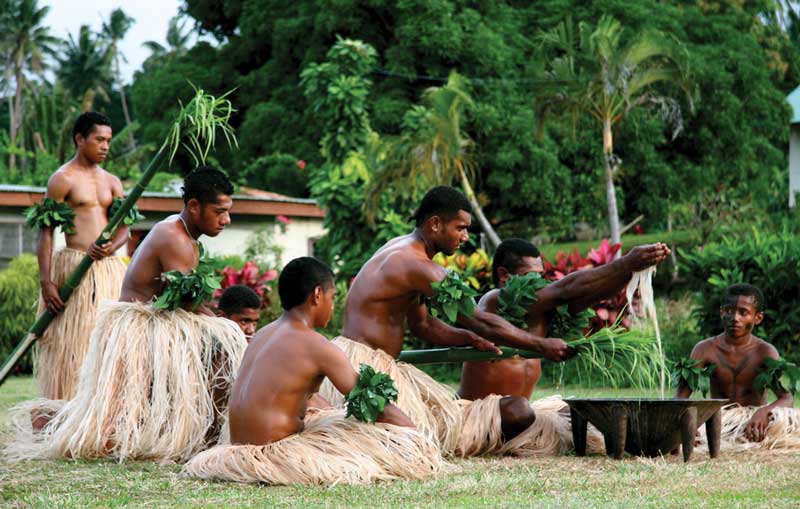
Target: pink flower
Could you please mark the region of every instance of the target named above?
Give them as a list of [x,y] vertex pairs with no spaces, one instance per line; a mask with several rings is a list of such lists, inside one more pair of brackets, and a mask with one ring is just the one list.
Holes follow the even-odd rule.
[[296,164],[297,166],[300,170],[304,170],[306,166],[306,162],[305,161],[301,159],[302,160],[297,160]]
[[284,215],[279,215],[276,217],[277,221],[278,221],[283,224],[286,225],[290,224],[292,222],[291,219]]

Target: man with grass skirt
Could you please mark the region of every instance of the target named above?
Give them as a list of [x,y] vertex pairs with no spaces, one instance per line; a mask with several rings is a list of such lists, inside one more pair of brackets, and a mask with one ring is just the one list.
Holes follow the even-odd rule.
[[[122,258],[113,255],[128,239],[128,226],[122,225],[110,241],[100,245],[95,242],[109,220],[109,210],[114,200],[123,198],[123,190],[120,180],[99,166],[107,156],[112,135],[109,118],[94,111],[80,114],[73,128],[73,141],[76,147],[76,155],[49,178],[44,200],[27,211],[28,225],[40,229],[39,241],[37,250],[41,288],[40,313],[46,308],[57,315],[38,341],[34,357],[34,371],[41,395],[49,399],[69,399],[75,394],[80,366],[88,349],[89,339],[97,318],[97,308],[101,301],[118,298],[126,268]],[[95,261],[66,304],[59,297],[59,289],[87,253]],[[65,235],[66,247],[53,254],[53,233],[59,225]]]
[[[397,393],[390,378],[363,364],[359,376],[341,350],[313,329],[327,325],[332,315],[335,290],[333,273],[325,264],[313,258],[303,257],[291,261],[281,272],[278,287],[284,313],[280,318],[259,330],[247,349],[230,397],[229,418],[231,444],[219,445],[195,456],[186,466],[186,472],[196,477],[243,482],[322,484],[370,482],[374,480],[423,478],[437,472],[442,466],[441,454],[435,443],[417,430],[406,415],[391,403]],[[318,389],[323,379],[327,379],[348,401],[348,409],[309,410],[308,400]]]
[[[153,459],[165,461],[184,461],[218,439],[232,381],[247,343],[241,329],[229,320],[214,316],[203,304],[219,286],[219,280],[203,257],[202,247],[197,240],[201,235],[217,236],[230,222],[233,188],[225,173],[203,166],[186,175],[183,188],[184,209],[156,224],[136,251],[124,280],[119,302],[109,302],[101,309],[80,374],[77,394],[67,402],[41,400],[25,403],[16,410],[15,422],[18,434],[6,451],[10,459],[49,457],[91,458],[108,456],[120,459]],[[38,417],[53,415],[40,431],[35,429],[43,424]]]
[[[800,386],[800,368],[780,358],[774,346],[754,335],[753,330],[764,319],[764,298],[760,289],[750,284],[735,284],[726,289],[720,302],[720,316],[724,330],[721,334],[701,341],[693,348],[688,366],[679,365],[674,377],[680,382],[676,396],[687,398],[695,391],[705,392],[710,389],[711,397],[728,399],[733,404],[723,408],[721,419],[722,439],[721,450],[740,450],[756,448],[800,450],[800,412],[793,408],[793,394]],[[767,405],[767,389],[771,389],[778,399]],[[704,441],[707,435],[702,432],[698,435]]]

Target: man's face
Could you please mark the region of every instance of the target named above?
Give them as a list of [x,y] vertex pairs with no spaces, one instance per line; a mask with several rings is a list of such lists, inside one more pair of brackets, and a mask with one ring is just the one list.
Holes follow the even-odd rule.
[[445,216],[447,217],[435,216],[439,220],[433,222],[432,227],[434,231],[436,242],[435,248],[448,256],[453,254],[459,248],[461,244],[469,239],[468,228],[471,223],[471,216],[469,212],[461,210],[454,216]]
[[249,341],[251,337],[255,334],[260,314],[260,310],[255,308],[244,308],[237,312],[229,314],[224,314],[225,317],[237,323]]
[[498,270],[499,285],[501,288],[505,286],[506,282],[510,279],[512,275],[516,275],[523,276],[531,272],[544,273],[544,268],[542,258],[540,257],[525,256],[521,258],[521,263],[513,273],[510,273],[506,268],[501,266]]
[[720,307],[720,316],[726,333],[729,337],[742,338],[751,334],[755,326],[761,323],[763,319],[763,312],[756,310],[754,296],[739,296],[730,296]]
[[202,234],[212,237],[216,236],[223,231],[226,226],[231,223],[230,211],[234,202],[231,197],[226,195],[219,195],[216,201],[203,204],[194,199],[189,200],[189,209],[190,217],[194,225],[200,230]]
[[112,131],[111,127],[102,125],[95,125],[85,139],[81,134],[76,135],[76,139],[78,151],[87,159],[95,164],[100,164],[106,159],[109,149],[112,136]]

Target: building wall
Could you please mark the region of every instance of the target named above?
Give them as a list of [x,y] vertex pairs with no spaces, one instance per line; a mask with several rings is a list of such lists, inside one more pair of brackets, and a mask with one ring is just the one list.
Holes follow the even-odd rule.
[[792,208],[795,206],[795,193],[800,193],[800,124],[792,124],[790,132],[789,170],[789,207]]

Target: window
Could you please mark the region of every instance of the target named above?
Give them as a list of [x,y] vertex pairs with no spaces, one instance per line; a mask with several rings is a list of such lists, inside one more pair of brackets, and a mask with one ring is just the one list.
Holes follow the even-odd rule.
[[12,222],[0,222],[0,265],[6,265],[13,258],[23,253],[36,253],[38,238],[38,232],[27,227],[24,223]]

